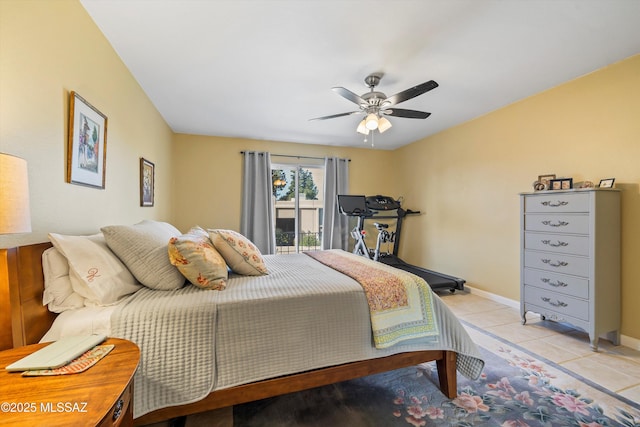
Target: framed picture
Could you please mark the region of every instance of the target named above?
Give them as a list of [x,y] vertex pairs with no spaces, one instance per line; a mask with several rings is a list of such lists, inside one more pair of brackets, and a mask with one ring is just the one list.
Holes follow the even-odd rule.
[[539,175],[538,178],[538,182],[541,182],[546,187],[543,189],[550,189],[549,181],[556,178],[556,175],[554,174],[548,174],[544,175]]
[[103,189],[105,188],[107,131],[107,117],[90,104],[73,90],[70,94],[68,146],[67,157],[67,182]]
[[140,206],[154,206],[154,186],[155,182],[154,173],[155,164],[143,158],[140,158]]
[[612,188],[614,184],[615,178],[610,178],[606,179],[602,179],[599,184],[599,187],[602,188]]
[[551,179],[549,182],[549,189],[552,190],[564,190],[571,189],[573,185],[573,178],[559,178],[557,179]]

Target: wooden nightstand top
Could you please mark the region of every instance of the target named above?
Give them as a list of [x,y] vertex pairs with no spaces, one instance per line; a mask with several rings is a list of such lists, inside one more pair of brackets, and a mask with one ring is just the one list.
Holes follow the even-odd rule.
[[[131,383],[139,361],[140,353],[138,347],[132,342],[120,339],[110,338],[104,343],[116,345],[113,350],[96,364],[83,373],[57,376],[24,377],[19,373],[10,373],[5,370],[6,366],[46,345],[36,344],[7,350],[0,352],[0,425],[60,426],[81,425],[98,425],[112,409],[125,390]],[[127,409],[131,412],[132,401]]]

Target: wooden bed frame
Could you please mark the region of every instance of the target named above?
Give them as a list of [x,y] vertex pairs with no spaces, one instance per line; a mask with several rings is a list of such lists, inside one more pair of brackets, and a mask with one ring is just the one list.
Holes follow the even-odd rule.
[[[440,389],[448,398],[455,399],[457,391],[456,352],[435,350],[402,353],[386,357],[354,362],[280,377],[212,392],[203,400],[190,404],[156,410],[134,420],[135,425],[144,425],[187,415],[230,406],[279,395],[294,392],[431,361],[436,361]],[[41,258],[43,251],[50,247],[52,243],[41,243],[0,250],[0,283],[7,282],[0,290],[0,305],[7,301],[5,293],[9,294],[11,321],[11,333],[14,347],[36,343],[47,331],[56,317],[42,303],[44,283]]]

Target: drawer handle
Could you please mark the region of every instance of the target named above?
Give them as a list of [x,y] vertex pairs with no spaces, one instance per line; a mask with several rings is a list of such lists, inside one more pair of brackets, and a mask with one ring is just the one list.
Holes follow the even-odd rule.
[[550,201],[544,201],[540,203],[544,206],[553,207],[558,207],[565,206],[570,202],[564,201],[559,201],[556,203],[554,203]]
[[113,421],[116,421],[120,416],[121,415],[124,404],[124,400],[123,399],[119,399],[116,404],[114,410],[112,418]]
[[541,278],[541,281],[551,286],[556,287],[566,287],[569,285],[566,283],[561,281],[551,282],[551,279],[547,278]]
[[541,297],[541,300],[545,302],[554,307],[566,307],[569,305],[559,300],[556,302],[551,302],[551,299],[547,297]]
[[569,225],[569,222],[565,221],[559,221],[555,223],[549,220],[542,221],[542,224],[553,227],[560,227],[564,226]]
[[552,243],[551,240],[550,240],[544,239],[546,240],[541,240],[542,243],[549,246],[556,247],[565,247],[569,245],[569,243],[561,241],[557,241],[557,243]]
[[541,261],[544,263],[549,265],[553,267],[564,267],[568,265],[568,262],[562,261],[558,261],[555,263],[551,262],[553,261],[549,259],[542,259]]

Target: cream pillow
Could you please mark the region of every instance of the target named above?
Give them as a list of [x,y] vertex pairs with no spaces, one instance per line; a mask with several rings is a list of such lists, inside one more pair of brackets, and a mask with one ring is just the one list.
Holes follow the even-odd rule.
[[228,270],[224,259],[213,246],[208,233],[198,226],[192,228],[189,232],[178,237],[174,237],[170,239],[168,247],[169,258],[171,263],[194,285],[203,289],[224,290],[226,286],[226,281],[228,277]]
[[79,294],[73,291],[69,274],[69,265],[67,260],[55,247],[51,247],[43,252],[42,259],[44,281],[43,304],[48,306],[49,311],[56,313],[60,313],[64,311],[84,307],[85,299]]
[[102,234],[98,234],[90,236],[69,236],[51,233],[49,237],[56,249],[66,258],[69,265],[69,275],[73,291],[85,298],[85,305],[111,305],[116,303],[122,298],[139,290],[141,286],[123,264],[109,249]]
[[232,230],[213,229],[215,230],[209,230],[209,235],[214,246],[222,256],[233,272],[238,274],[255,276],[269,274],[263,258],[258,248],[248,239],[239,233]]
[[185,282],[185,278],[176,267],[170,263],[168,253],[168,243],[171,238],[182,234],[178,229],[168,223],[149,220],[145,220],[132,226],[118,225],[108,226],[101,228],[109,247],[127,267],[140,283],[152,289],[161,290],[173,290],[181,288]]

